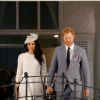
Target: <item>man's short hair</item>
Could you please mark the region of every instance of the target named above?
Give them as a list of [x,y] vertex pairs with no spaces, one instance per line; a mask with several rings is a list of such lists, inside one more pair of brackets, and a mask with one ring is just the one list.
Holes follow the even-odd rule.
[[75,35],[76,33],[74,29],[70,27],[65,27],[63,30],[62,35],[66,34],[70,32],[73,34],[71,35]]

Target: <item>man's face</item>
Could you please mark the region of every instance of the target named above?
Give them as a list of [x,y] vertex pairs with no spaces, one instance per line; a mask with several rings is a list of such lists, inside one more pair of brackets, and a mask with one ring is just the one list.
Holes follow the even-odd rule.
[[71,46],[74,42],[75,35],[73,35],[70,31],[69,33],[65,33],[63,37],[64,42],[67,46]]

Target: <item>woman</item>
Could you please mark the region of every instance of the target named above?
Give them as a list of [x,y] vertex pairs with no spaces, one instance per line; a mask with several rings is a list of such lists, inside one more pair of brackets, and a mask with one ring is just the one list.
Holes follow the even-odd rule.
[[[39,44],[38,43],[37,38],[38,40],[38,35],[33,33],[30,33],[29,37],[28,35],[24,43],[25,44],[26,52],[19,55],[18,59],[18,63],[16,77],[16,82],[20,82],[21,80],[21,83],[25,82],[25,78],[21,78],[24,77],[24,73],[27,72],[28,74],[28,76],[36,76],[34,77],[28,77],[28,82],[34,82],[32,83],[28,83],[27,90],[28,88],[28,96],[31,96],[26,99],[29,100],[35,100],[35,95],[43,95],[43,86],[42,81],[43,83],[43,77],[42,79],[41,75],[43,76],[47,75],[46,62],[45,56],[43,54]],[[19,100],[25,100],[25,96],[24,98],[26,90],[25,89],[25,84],[26,83],[17,85],[16,89],[17,91],[16,96],[20,97],[24,97],[22,98],[17,99]],[[41,98],[37,97],[39,98],[36,98],[36,100],[43,100],[41,96]],[[40,77],[35,77],[38,76]]]

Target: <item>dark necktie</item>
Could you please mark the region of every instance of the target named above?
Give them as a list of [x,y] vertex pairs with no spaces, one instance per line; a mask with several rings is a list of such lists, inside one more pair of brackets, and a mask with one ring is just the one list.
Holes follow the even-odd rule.
[[70,62],[70,47],[68,47],[67,52],[67,60],[66,58],[67,64],[67,68],[69,66]]

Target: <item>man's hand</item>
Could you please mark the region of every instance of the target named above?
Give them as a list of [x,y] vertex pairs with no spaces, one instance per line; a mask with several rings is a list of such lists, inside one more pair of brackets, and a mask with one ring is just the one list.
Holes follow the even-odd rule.
[[85,89],[87,88],[83,89],[83,95],[84,97],[88,97],[89,95],[89,89]]
[[47,88],[47,93],[50,94],[53,92],[53,88],[49,86]]

